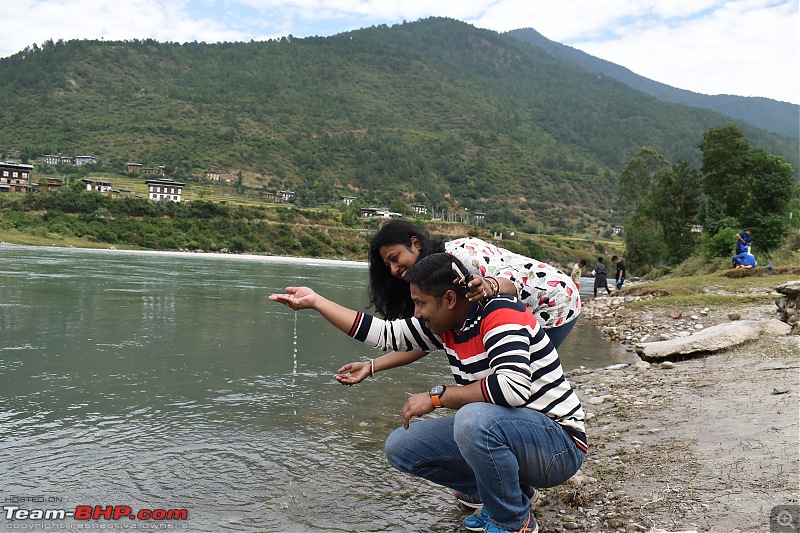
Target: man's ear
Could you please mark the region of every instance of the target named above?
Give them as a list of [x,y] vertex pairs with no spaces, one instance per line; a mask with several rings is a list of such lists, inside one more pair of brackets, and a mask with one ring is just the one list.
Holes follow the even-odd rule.
[[443,302],[448,310],[452,310],[456,305],[458,301],[458,295],[453,289],[446,291],[443,297]]

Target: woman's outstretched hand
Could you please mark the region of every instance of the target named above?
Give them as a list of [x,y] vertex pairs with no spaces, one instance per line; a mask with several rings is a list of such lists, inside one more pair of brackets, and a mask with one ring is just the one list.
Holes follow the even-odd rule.
[[302,309],[313,308],[317,301],[317,294],[311,289],[307,287],[286,287],[286,294],[273,294],[269,296],[269,299],[285,305],[296,311]]
[[349,386],[359,383],[371,375],[371,370],[370,361],[363,361],[361,362],[357,362],[349,363],[341,367],[333,377],[341,384]]

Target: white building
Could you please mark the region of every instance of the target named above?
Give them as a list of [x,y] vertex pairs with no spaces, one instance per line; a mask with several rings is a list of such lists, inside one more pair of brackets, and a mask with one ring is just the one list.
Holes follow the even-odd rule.
[[147,180],[146,183],[149,191],[148,198],[155,201],[169,201],[180,202],[181,200],[182,190],[186,183],[167,180]]

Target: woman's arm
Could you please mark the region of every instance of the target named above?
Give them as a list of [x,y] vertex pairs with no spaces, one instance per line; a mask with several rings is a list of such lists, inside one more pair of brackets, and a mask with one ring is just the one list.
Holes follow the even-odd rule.
[[[451,240],[445,244],[446,251],[461,261],[473,275],[474,279],[470,284],[470,290],[466,296],[472,301],[488,296],[503,294],[518,296],[523,287],[522,276],[516,268],[507,264],[503,260],[504,255],[509,257],[512,253],[475,238]],[[497,282],[498,287],[494,287],[487,277]],[[532,263],[537,261],[531,258]]]
[[286,305],[296,311],[302,309],[313,309],[320,313],[327,320],[336,327],[348,335],[358,315],[358,312],[344,307],[317,294],[311,289],[307,287],[286,287],[286,294],[273,294],[269,296],[269,299]]
[[406,365],[418,360],[427,355],[427,352],[419,350],[414,350],[406,352],[399,352],[397,351],[388,353],[369,361],[362,361],[349,363],[341,367],[334,376],[337,381],[344,385],[351,386],[356,384],[371,376],[377,372]]

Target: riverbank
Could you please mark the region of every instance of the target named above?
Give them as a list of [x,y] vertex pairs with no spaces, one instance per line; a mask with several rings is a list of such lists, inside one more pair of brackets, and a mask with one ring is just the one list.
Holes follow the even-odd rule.
[[136,255],[174,256],[185,257],[190,256],[202,258],[234,260],[251,260],[271,262],[313,264],[367,267],[367,262],[338,259],[312,258],[255,254],[232,254],[209,252],[170,251],[114,248],[116,247],[102,248],[79,248],[68,246],[41,246],[13,244],[0,241],[0,247],[30,247],[62,250],[66,249],[87,250],[102,253],[120,253]]
[[[770,513],[777,506],[793,505],[794,519],[800,502],[798,463],[800,366],[800,336],[761,336],[757,341],[711,355],[661,364],[638,363],[591,371],[578,370],[567,373],[586,410],[591,451],[580,474],[561,487],[545,491],[536,512],[542,533],[566,531],[607,532],[770,532]],[[591,320],[620,341],[631,343],[684,334],[730,320],[728,312],[700,307],[683,309],[681,318],[676,318],[674,304],[659,306],[657,300],[643,310],[627,311],[624,298],[599,298],[587,303],[582,320]],[[765,320],[775,317],[775,304],[766,303],[738,306],[735,312],[742,318]]]

